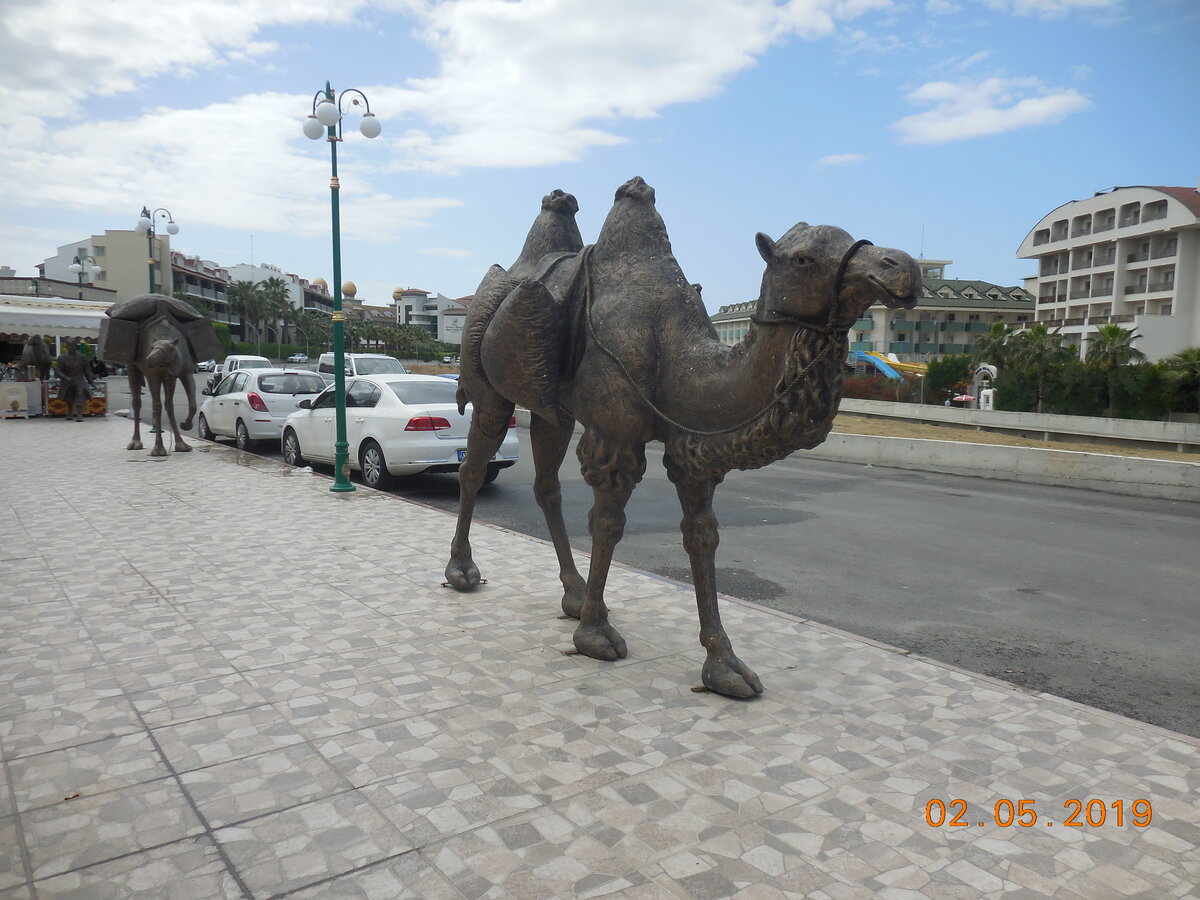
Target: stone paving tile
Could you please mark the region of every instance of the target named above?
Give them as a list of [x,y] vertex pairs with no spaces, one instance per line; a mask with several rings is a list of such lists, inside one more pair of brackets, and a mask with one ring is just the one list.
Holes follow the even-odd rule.
[[[22,603],[0,596],[0,745],[5,757],[0,784],[0,897],[172,897],[478,897],[1017,898],[1187,897],[1200,885],[1200,743],[1005,685],[726,598],[721,611],[739,652],[765,679],[768,692],[750,703],[695,692],[702,663],[691,587],[615,566],[609,581],[613,621],[629,641],[631,657],[612,665],[569,654],[575,622],[558,618],[560,593],[552,547],[486,525],[472,530],[477,561],[489,583],[466,595],[440,586],[453,517],[368,490],[333,498],[324,480],[223,448],[137,465],[123,449],[128,424],[99,422],[92,467],[47,490],[39,516],[0,515],[0,546],[37,546],[8,560]],[[193,524],[226,512],[231,498],[289,524],[321,516],[319,537],[248,523],[215,533]],[[1105,800],[1109,818],[1102,827],[1068,828],[1063,803],[1072,797]],[[1036,801],[1038,828],[1000,827],[990,818],[1002,799]],[[974,825],[934,827],[924,820],[927,803],[964,800]],[[1152,826],[1116,825],[1111,804],[1143,797],[1154,803]],[[183,528],[195,537],[181,548],[135,539],[150,518],[164,532]],[[46,513],[81,520],[71,540],[44,524]],[[19,821],[38,881],[28,886],[16,830]],[[0,433],[15,448],[44,422]],[[232,538],[254,552],[229,560],[222,550]],[[19,503],[0,483],[0,508]],[[217,831],[204,835],[191,803]]]
[[214,843],[207,836],[188,839],[84,868],[37,882],[39,900],[51,898],[99,900],[229,900],[246,896],[224,864]]
[[258,816],[279,811],[351,790],[351,786],[314,750],[305,743],[283,749],[245,757],[183,774],[179,781],[213,828],[236,823]]
[[143,731],[13,760],[8,763],[18,810],[21,814],[39,808],[58,805],[74,795],[90,797],[109,791],[166,778],[169,773],[153,748],[149,735]]
[[22,817],[35,880],[200,834],[204,830],[174,779],[162,779],[157,781],[114,790],[39,809]]
[[26,880],[18,839],[18,824],[15,816],[2,816],[0,820],[0,892],[25,884]]
[[412,849],[395,829],[366,799],[356,792],[349,792],[217,830],[213,833],[256,898],[265,897],[307,886],[378,862]]
[[123,735],[136,733],[144,730],[128,700],[123,697],[116,696],[46,709],[31,710],[0,719],[0,744],[9,760]]
[[162,752],[176,772],[182,773],[297,744],[304,740],[278,712],[268,704],[176,724],[157,727],[152,730]]

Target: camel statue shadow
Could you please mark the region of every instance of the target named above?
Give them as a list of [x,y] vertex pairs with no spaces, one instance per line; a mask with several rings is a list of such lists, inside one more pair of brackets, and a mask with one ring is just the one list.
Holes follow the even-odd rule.
[[[530,409],[535,498],[544,513],[559,563],[563,612],[579,620],[572,640],[581,654],[609,661],[627,656],[626,641],[610,622],[604,592],[613,553],[625,530],[625,504],[646,470],[645,444],[662,442],[665,467],[680,500],[682,542],[690,562],[699,618],[699,639],[707,654],[701,677],[707,689],[736,698],[762,693],[761,679],[734,652],[718,611],[715,564],[719,527],[711,506],[714,491],[729,470],[758,468],[825,441],[841,399],[849,328],[873,302],[911,309],[921,286],[919,267],[907,254],[858,241],[839,228],[798,223],[777,241],[760,232],[755,241],[766,266],[750,331],[736,347],[720,342],[694,285],[685,278],[674,256],[650,186],[636,177],[620,187],[595,244],[585,248],[574,220],[578,205],[573,196],[556,190],[546,197],[518,258],[508,269],[493,265],[477,290],[464,325],[458,403],[475,407],[464,461],[460,470],[460,505],[445,578],[452,587],[468,591],[481,581],[468,541],[471,519],[487,463],[499,447],[516,403]],[[595,501],[588,519],[593,552],[586,581],[574,565],[563,517],[558,473],[577,421],[584,426],[576,454]]]

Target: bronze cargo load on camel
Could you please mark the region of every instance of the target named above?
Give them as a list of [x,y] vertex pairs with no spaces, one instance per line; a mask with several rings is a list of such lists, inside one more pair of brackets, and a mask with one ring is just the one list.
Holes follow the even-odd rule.
[[144,294],[112,305],[101,323],[97,358],[110,362],[127,364],[134,425],[133,437],[127,446],[130,451],[143,449],[140,433],[141,394],[143,382],[148,384],[152,400],[155,441],[151,456],[168,456],[162,437],[162,412],[165,405],[177,452],[191,451],[176,422],[173,402],[176,382],[182,382],[188,401],[188,414],[181,429],[189,429],[196,412],[195,384],[192,376],[196,360],[212,358],[221,353],[221,346],[209,319],[185,301],[160,294]]
[[[573,639],[578,652],[600,660],[626,657],[626,642],[609,621],[603,593],[615,546],[624,534],[626,502],[645,471],[645,445],[652,440],[664,444],[664,464],[681,502],[683,544],[690,560],[700,620],[700,644],[708,651],[701,675],[707,689],[732,697],[751,697],[763,690],[758,676],[736,656],[719,618],[715,572],[718,531],[711,504],[715,488],[731,469],[755,469],[825,441],[839,406],[844,380],[848,329],[872,303],[912,309],[921,284],[919,267],[908,254],[857,241],[838,227],[797,224],[776,242],[761,232],[755,239],[766,268],[750,331],[736,347],[721,344],[696,289],[678,267],[650,185],[637,177],[621,186],[595,245],[584,248],[573,217],[579,208],[573,196],[557,190],[545,198],[518,260],[507,270],[494,265],[482,281],[466,317],[458,402],[475,406],[466,456],[460,471],[460,509],[445,578],[460,591],[476,587],[481,576],[472,559],[469,532],[477,492],[517,403],[531,410],[531,440],[535,469],[535,496],[544,513],[560,565],[563,612],[579,620]],[[589,519],[593,553],[586,582],[575,568],[562,515],[558,472],[577,421],[585,428],[576,453],[595,500]]]

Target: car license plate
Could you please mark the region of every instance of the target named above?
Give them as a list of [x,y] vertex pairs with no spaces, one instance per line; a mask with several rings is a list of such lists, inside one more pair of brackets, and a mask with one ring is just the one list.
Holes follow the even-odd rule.
[[463,461],[467,452],[466,449],[457,449],[457,457],[459,462]]

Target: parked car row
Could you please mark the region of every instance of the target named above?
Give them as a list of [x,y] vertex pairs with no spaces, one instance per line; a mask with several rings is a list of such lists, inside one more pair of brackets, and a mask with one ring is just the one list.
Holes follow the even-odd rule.
[[[364,483],[374,488],[388,488],[396,478],[421,473],[457,473],[465,456],[472,411],[470,403],[461,414],[457,405],[455,381],[443,377],[402,373],[355,375],[345,379],[346,433],[350,468],[360,472]],[[242,366],[220,377],[214,388],[206,388],[198,417],[198,434],[204,441],[231,436],[240,450],[250,450],[258,441],[279,441],[285,462],[294,466],[334,462],[336,431],[336,388],[326,384],[323,375],[304,370]],[[501,470],[517,463],[519,446],[513,418],[501,446],[486,467],[485,484],[494,481]]]

